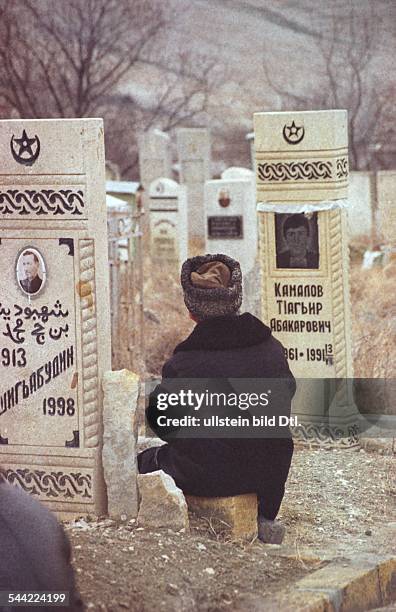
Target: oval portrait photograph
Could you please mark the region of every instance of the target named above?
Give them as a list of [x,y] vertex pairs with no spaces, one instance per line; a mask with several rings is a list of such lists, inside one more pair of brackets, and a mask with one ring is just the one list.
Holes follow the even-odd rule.
[[36,249],[32,247],[27,247],[21,251],[18,257],[16,267],[16,274],[18,285],[24,293],[30,296],[34,296],[40,293],[44,287],[46,280],[46,269],[44,259],[40,252]]

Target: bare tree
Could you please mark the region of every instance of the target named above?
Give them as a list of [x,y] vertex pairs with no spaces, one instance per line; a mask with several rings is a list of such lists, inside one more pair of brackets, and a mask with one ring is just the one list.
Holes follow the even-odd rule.
[[[0,116],[17,116],[26,118],[103,116],[105,120],[106,152],[120,166],[122,174],[136,175],[137,167],[136,133],[156,126],[168,132],[178,125],[206,120],[206,111],[210,94],[220,80],[220,73],[214,60],[202,54],[182,52],[165,55],[166,41],[162,35],[173,13],[165,0],[0,0]],[[134,71],[138,72],[143,68],[145,72],[157,71],[158,77],[145,87],[148,92],[142,97],[142,83],[134,79]]]
[[27,117],[57,116],[62,117],[82,117],[96,114],[102,105],[103,97],[120,83],[131,68],[141,57],[145,49],[164,25],[165,19],[159,2],[143,0],[67,0],[0,0],[1,21],[0,28],[0,95],[20,116]]
[[376,17],[374,5],[369,13],[359,11],[351,1],[348,11],[341,14],[333,7],[327,19],[327,27],[322,28],[314,42],[321,67],[314,82],[297,76],[298,82],[286,87],[280,84],[267,62],[263,64],[266,83],[279,97],[283,108],[292,107],[298,110],[337,108],[347,108],[349,123],[349,148],[352,169],[361,169],[370,167],[376,142],[380,137],[389,112],[389,99],[390,89],[376,79],[373,64],[380,33],[380,20]]
[[149,99],[141,100],[138,95],[126,94],[113,97],[112,102],[113,113],[117,111],[118,121],[111,122],[113,138],[108,148],[111,157],[114,144],[129,151],[128,155],[120,156],[121,171],[124,174],[137,172],[138,153],[137,148],[125,141],[130,133],[127,128],[132,122],[139,132],[145,132],[157,127],[166,132],[170,132],[180,125],[205,125],[209,122],[208,112],[211,96],[226,79],[226,71],[216,63],[213,58],[201,53],[193,54],[185,52],[180,52],[169,58],[166,64],[157,59],[160,55],[155,49],[150,58],[145,60],[145,66],[151,66],[158,74],[158,85],[151,90]]

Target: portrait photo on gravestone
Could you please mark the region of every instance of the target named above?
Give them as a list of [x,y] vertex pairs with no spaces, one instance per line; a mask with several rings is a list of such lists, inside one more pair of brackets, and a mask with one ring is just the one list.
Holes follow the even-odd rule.
[[396,612],[396,132],[394,119],[396,36],[396,0],[65,0],[0,0],[0,612],[23,610],[89,612]]
[[276,262],[277,268],[295,268],[318,269],[319,265],[319,250],[317,213],[299,214],[283,214],[277,213],[275,217],[276,245]]
[[41,253],[33,247],[27,247],[22,250],[17,259],[16,266],[16,275],[19,286],[23,292],[33,297],[44,289],[47,275],[44,259]]

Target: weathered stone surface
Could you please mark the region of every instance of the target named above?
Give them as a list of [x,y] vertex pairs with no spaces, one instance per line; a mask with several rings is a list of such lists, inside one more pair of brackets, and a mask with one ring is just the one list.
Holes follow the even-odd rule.
[[169,263],[173,264],[178,274],[182,262],[187,258],[188,246],[187,210],[186,193],[186,187],[168,178],[159,178],[152,182],[149,188],[150,230],[150,253],[151,261],[158,264]]
[[353,238],[361,236],[371,236],[373,219],[373,214],[375,203],[375,184],[376,178],[374,173],[366,172],[350,172],[350,182],[348,192],[348,207],[347,211],[348,223],[348,232],[349,238]]
[[[0,122],[0,157],[2,170],[0,183],[0,248],[2,267],[0,286],[1,303],[0,328],[2,360],[0,379],[0,462],[9,480],[30,491],[60,516],[69,518],[84,514],[101,514],[107,510],[101,458],[102,391],[100,383],[103,372],[111,368],[109,289],[106,219],[103,121],[95,119],[59,120],[13,120]],[[31,262],[33,273],[30,281],[26,266]]]
[[[262,318],[285,348],[292,372],[300,381],[293,402],[293,413],[298,416],[298,425],[293,431],[300,439],[356,446],[358,439],[358,412],[354,404],[352,392],[346,381],[353,378],[351,347],[351,333],[348,268],[349,262],[345,211],[336,200],[347,197],[348,175],[347,152],[347,111],[330,111],[283,113],[255,113],[255,134],[257,193],[260,233],[260,257],[262,288]],[[328,379],[341,379],[345,381],[329,388]]]
[[229,497],[200,497],[187,495],[186,498],[189,510],[196,514],[197,516],[207,518],[216,518],[225,523],[224,527],[228,526],[230,530],[230,534],[237,539],[253,540],[257,535],[257,518],[258,512],[257,497],[254,493]]
[[281,112],[263,112],[254,114],[257,197],[258,201],[280,202],[285,201],[320,201],[347,197],[348,177],[348,154],[347,113],[343,110],[325,111]]
[[[170,142],[170,136],[158,129],[154,129],[140,135],[138,139],[139,171],[139,179],[144,189],[142,196],[143,209],[148,212],[149,206],[149,197],[148,192],[150,184],[156,179],[160,177],[172,177]],[[141,226],[140,227],[148,241],[149,215],[145,213],[140,220]]]
[[140,181],[147,191],[151,182],[160,177],[167,177],[171,178],[172,174],[171,165],[170,140],[169,135],[157,129],[141,134],[138,140],[139,158],[139,169]]
[[247,274],[252,270],[256,260],[258,236],[254,184],[251,178],[213,180],[205,182],[205,245],[207,253],[223,253],[238,260],[240,264],[243,275]]
[[383,598],[383,603],[396,602],[396,558],[390,558],[385,560],[379,564],[378,573],[380,588]]
[[177,130],[177,145],[180,168],[180,182],[185,184],[187,188],[188,220],[189,234],[193,236],[204,236],[204,183],[211,178],[210,139],[210,134],[208,129],[204,128],[181,128]]
[[242,167],[229,167],[221,173],[221,179],[225,180],[234,179],[248,179],[254,181],[254,172],[250,169]]
[[123,515],[133,518],[137,516],[138,504],[136,447],[137,443],[137,416],[136,411],[139,392],[139,376],[127,370],[113,371],[109,371],[104,374],[102,383],[104,394],[103,419],[103,446],[102,455],[105,481],[107,486],[108,512],[112,518],[119,518]]
[[342,605],[341,609],[346,612],[365,609],[367,610],[382,603],[382,598],[378,575],[378,569],[375,564],[366,563],[364,562],[360,565],[353,566],[338,562],[334,562],[326,567],[320,569],[299,581],[296,585],[296,589],[303,591],[318,591],[329,594],[334,602]]
[[262,600],[262,610],[266,612],[316,612],[353,612],[363,610],[381,609],[394,599],[396,594],[396,559],[367,556],[360,558],[354,558],[353,562],[337,560],[299,580],[292,588]]
[[393,438],[374,438],[364,437],[365,431],[360,440],[360,447],[368,452],[375,452],[381,455],[392,455],[396,454],[396,444]]
[[182,491],[176,485],[173,479],[167,474],[161,470],[151,473],[138,475],[138,484],[141,500],[139,509],[138,520],[139,526],[151,528],[168,528],[176,530],[184,529],[188,530],[189,526],[188,513],[186,501]]
[[223,173],[221,180],[213,180],[205,182],[205,249],[207,253],[223,253],[239,261],[243,277],[243,295],[242,312],[247,311],[260,316],[260,310],[259,267],[257,261],[258,235],[258,228],[255,198],[254,176],[252,171],[242,168],[231,168]]
[[395,201],[396,179],[396,172],[386,170],[377,172],[378,215],[380,236],[389,244],[395,245],[396,240],[396,210]]
[[307,591],[301,592],[294,590],[288,591],[290,592],[277,594],[261,600],[261,608],[257,606],[257,612],[336,612],[337,607],[334,607],[326,593],[318,592],[311,592]]
[[139,453],[149,448],[161,446],[167,443],[164,442],[164,441],[159,438],[142,436],[139,435],[137,442],[137,452]]

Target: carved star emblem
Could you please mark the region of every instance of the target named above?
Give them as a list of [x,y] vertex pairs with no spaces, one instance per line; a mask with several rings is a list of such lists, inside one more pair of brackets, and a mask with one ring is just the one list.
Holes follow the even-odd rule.
[[290,144],[298,144],[304,137],[305,131],[303,126],[296,126],[294,119],[291,125],[285,125],[283,129],[283,136],[286,141]]
[[22,165],[31,166],[38,158],[40,151],[40,141],[38,137],[30,138],[28,136],[25,129],[23,129],[22,136],[18,139],[13,135],[10,142],[11,152],[15,160]]
[[21,138],[15,138],[14,141],[20,147],[19,149],[18,156],[21,157],[25,152],[28,153],[29,157],[33,157],[34,155],[32,145],[36,142],[36,138],[29,138],[27,135],[25,130],[23,130]]
[[292,126],[287,126],[287,129],[289,137],[296,136],[294,137],[298,137],[299,136],[299,132],[302,130],[302,126],[299,127],[295,125],[294,119],[291,125]]

